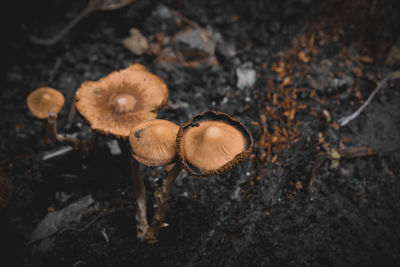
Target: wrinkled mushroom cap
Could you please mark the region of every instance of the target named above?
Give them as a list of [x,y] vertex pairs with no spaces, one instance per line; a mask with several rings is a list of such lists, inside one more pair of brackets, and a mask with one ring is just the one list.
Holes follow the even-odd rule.
[[36,117],[40,119],[45,119],[48,117],[48,113],[51,112],[58,113],[64,105],[65,99],[62,93],[54,88],[46,87],[42,87],[30,93],[27,98],[27,105],[32,114]]
[[134,64],[127,68],[113,73],[96,81],[85,81],[77,91],[75,101],[75,107],[90,125],[92,129],[106,135],[113,135],[117,137],[127,138],[132,128],[139,123],[156,118],[157,114],[154,112],[166,103],[168,96],[168,89],[166,85],[158,76],[151,73],[142,65],[138,64]]
[[139,162],[147,166],[159,166],[171,163],[176,158],[176,136],[179,129],[179,126],[172,122],[165,120],[157,119],[144,122],[133,128],[130,136],[129,137],[129,141],[133,157]]
[[191,174],[197,176],[204,176],[217,175],[232,168],[247,158],[251,151],[253,143],[252,137],[247,128],[242,124],[227,114],[214,111],[209,111],[194,117],[185,123],[179,130],[177,137],[178,155],[184,168]]

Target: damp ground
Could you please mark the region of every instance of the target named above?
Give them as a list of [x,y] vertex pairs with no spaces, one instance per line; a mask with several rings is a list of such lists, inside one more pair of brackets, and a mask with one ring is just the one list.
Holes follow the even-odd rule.
[[[96,11],[79,23],[53,46],[34,44],[28,36],[47,37],[56,34],[85,7],[84,2],[59,0],[36,3],[18,1],[7,9],[13,16],[4,32],[0,98],[0,169],[14,184],[12,197],[0,216],[1,251],[9,266],[397,266],[400,259],[400,94],[397,70],[400,66],[399,5],[396,1],[320,1],[297,0],[273,1],[136,1],[131,5],[112,11]],[[164,80],[170,89],[169,101],[157,116],[181,125],[193,116],[210,109],[228,113],[245,124],[253,135],[255,146],[249,159],[228,173],[212,177],[196,178],[182,172],[173,187],[166,219],[169,226],[161,230],[158,244],[141,243],[136,237],[136,199],[133,191],[129,168],[130,154],[124,141],[117,143],[122,153],[115,152],[116,142],[110,137],[101,136],[90,158],[73,151],[47,159],[43,157],[64,148],[64,143],[42,148],[43,122],[32,117],[25,103],[26,96],[37,87],[48,86],[59,89],[67,99],[59,115],[58,131],[74,134],[85,140],[90,139],[90,129],[73,109],[74,93],[84,81],[98,79],[134,63],[141,63]],[[163,169],[140,166],[147,190],[148,216],[152,216],[152,193],[161,186],[165,173]],[[149,47],[142,55],[134,54],[123,42],[137,28],[148,41]],[[390,77],[364,111],[346,126],[340,126],[339,119],[357,110],[385,77]],[[37,229],[49,213],[61,216],[40,229],[40,235]]]

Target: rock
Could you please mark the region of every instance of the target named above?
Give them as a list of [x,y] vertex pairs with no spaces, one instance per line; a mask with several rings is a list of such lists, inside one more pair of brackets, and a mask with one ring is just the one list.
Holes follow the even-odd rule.
[[243,89],[248,88],[253,86],[256,81],[256,72],[252,67],[252,63],[249,62],[242,65],[236,69],[237,81],[237,86],[239,89]]
[[108,141],[106,143],[109,149],[110,149],[110,153],[114,156],[117,156],[122,154],[122,152],[117,140],[113,140],[115,139]]
[[171,71],[176,65],[180,65],[182,62],[182,61],[177,55],[171,47],[167,47],[163,49],[162,49],[157,58],[156,57],[156,62],[164,69],[168,71]]
[[227,58],[234,57],[237,53],[235,45],[233,42],[231,42],[220,40],[217,44],[217,52]]
[[48,213],[46,216],[39,224],[33,232],[29,241],[28,244],[31,244],[37,241],[50,237],[59,231],[73,224],[79,223],[84,215],[94,211],[96,209],[93,204],[95,203],[91,195],[88,195],[79,199],[75,202],[58,211]]
[[198,53],[208,55],[214,55],[215,43],[211,39],[207,31],[200,29],[195,29],[188,27],[183,30],[179,32],[174,36],[173,41],[174,46],[184,53]]
[[125,39],[124,39],[123,43],[125,47],[129,49],[130,51],[136,55],[141,55],[145,53],[149,49],[149,45],[147,39],[143,36],[139,30],[135,28],[131,28],[130,31],[130,36]]
[[35,246],[34,247],[32,251],[33,254],[40,253],[44,254],[52,250],[55,244],[56,238],[54,237],[48,237],[40,242]]
[[169,19],[173,17],[174,16],[170,9],[164,5],[160,4],[159,4],[154,11],[154,15],[162,19]]
[[188,27],[183,30],[179,32],[174,36],[172,40],[172,44],[174,48],[174,52],[180,57],[182,58],[184,66],[189,67],[197,67],[202,65],[206,66],[211,65],[218,65],[218,61],[215,57],[215,49],[216,45],[210,34],[206,30],[200,29],[195,29]]
[[241,187],[238,185],[237,185],[234,191],[234,192],[231,193],[230,198],[233,200],[239,201],[241,200],[240,193]]
[[337,78],[333,78],[331,82],[331,87],[334,88],[339,88],[345,86],[352,86],[350,85],[354,84],[354,79],[352,77],[348,76],[344,76],[344,77]]

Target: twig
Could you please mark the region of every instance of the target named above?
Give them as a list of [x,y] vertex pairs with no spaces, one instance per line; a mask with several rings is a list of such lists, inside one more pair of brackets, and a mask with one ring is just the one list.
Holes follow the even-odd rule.
[[46,45],[48,46],[53,45],[62,39],[63,36],[77,24],[83,19],[95,10],[90,4],[65,27],[57,34],[55,36],[48,38],[41,38],[34,36],[30,36],[30,39],[32,43],[40,45]]
[[109,242],[109,238],[106,232],[105,228],[104,227],[101,231],[101,233],[103,236],[107,244]]
[[328,155],[322,154],[318,156],[315,162],[313,167],[310,182],[309,180],[308,190],[310,193],[314,193],[314,183],[317,173],[317,172],[319,168],[325,161],[328,157],[326,156]]
[[86,17],[93,12],[97,10],[111,10],[120,8],[129,4],[135,0],[123,0],[119,2],[116,2],[112,0],[89,0],[87,7],[79,14],[57,34],[55,36],[48,38],[41,38],[33,36],[29,36],[32,43],[40,45],[49,45],[47,46],[53,45],[62,39],[63,36],[82,20]]
[[373,153],[372,149],[368,147],[363,146],[361,147],[354,147],[339,149],[338,152],[341,158],[353,158],[365,156],[370,155],[374,154]]
[[53,158],[56,157],[63,155],[73,150],[74,149],[70,146],[65,146],[55,151],[45,154],[42,158],[43,161],[45,161]]
[[353,120],[358,117],[361,112],[367,107],[375,95],[383,88],[384,84],[388,81],[389,77],[390,76],[387,76],[381,81],[370,95],[368,98],[358,110],[353,113],[338,120],[339,123],[342,127],[346,125]]
[[88,264],[84,261],[78,260],[80,261],[75,262],[72,266],[72,267],[76,267],[82,264],[85,265],[86,265]]

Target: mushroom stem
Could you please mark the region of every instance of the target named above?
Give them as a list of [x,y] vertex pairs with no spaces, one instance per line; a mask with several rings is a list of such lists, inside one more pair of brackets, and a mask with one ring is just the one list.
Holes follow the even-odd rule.
[[50,129],[48,119],[44,122],[43,126],[44,124],[44,140],[43,147],[46,148],[49,144],[49,135]]
[[170,164],[169,164],[164,167],[164,171],[167,173],[168,173],[172,170],[176,163],[175,162]]
[[136,215],[137,225],[137,236],[140,240],[144,240],[149,227],[147,219],[146,206],[146,189],[142,179],[140,178],[139,173],[139,164],[134,158],[131,165],[131,174],[132,176],[134,189],[137,201],[137,211]]
[[97,142],[98,137],[98,133],[92,129],[89,143],[86,147],[86,151],[84,152],[88,155],[92,153],[95,149]]
[[71,144],[71,145],[74,149],[78,149],[82,147],[82,141],[78,138],[72,135],[68,134],[58,134],[57,129],[57,114],[53,112],[49,112],[48,117],[47,127],[46,134],[49,138],[51,140],[57,142],[67,142]]
[[182,169],[182,164],[176,163],[168,174],[168,175],[164,180],[163,184],[160,189],[155,192],[154,195],[155,199],[154,200],[154,205],[155,209],[153,219],[151,225],[147,234],[146,239],[150,242],[157,242],[156,235],[160,229],[164,226],[164,220],[166,212],[168,207],[167,202],[172,187],[178,175]]

